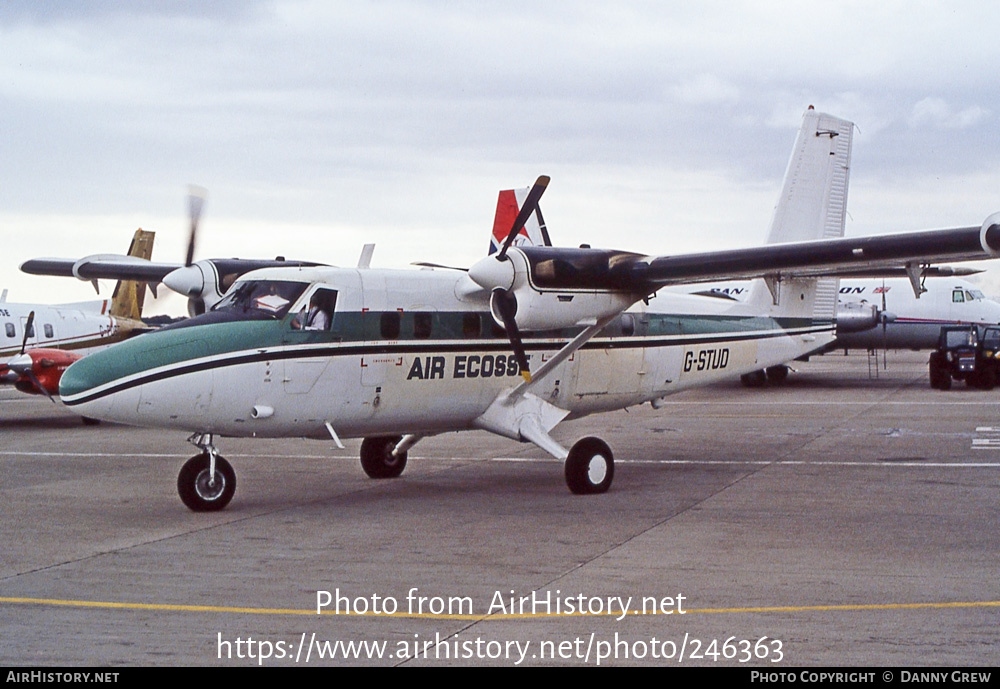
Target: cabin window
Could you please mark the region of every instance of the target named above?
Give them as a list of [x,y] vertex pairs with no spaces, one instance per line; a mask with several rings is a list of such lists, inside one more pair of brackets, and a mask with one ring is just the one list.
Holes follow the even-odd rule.
[[623,313],[621,317],[621,334],[626,337],[633,336],[635,332],[635,322],[633,314],[627,313]]
[[13,323],[9,322],[5,324],[5,328],[6,336],[13,339],[16,335],[15,327]]
[[47,323],[43,326],[45,338],[52,339],[54,336],[53,326]]
[[430,313],[414,313],[413,334],[416,339],[427,339],[431,336],[432,330],[432,317]]
[[953,290],[953,303],[964,303],[965,299],[963,290]]
[[381,337],[390,340],[395,340],[399,339],[401,328],[401,314],[397,311],[385,312],[381,315],[380,326]]
[[481,322],[480,315],[476,313],[463,313],[462,328],[463,337],[471,338],[472,337],[479,337],[481,333]]

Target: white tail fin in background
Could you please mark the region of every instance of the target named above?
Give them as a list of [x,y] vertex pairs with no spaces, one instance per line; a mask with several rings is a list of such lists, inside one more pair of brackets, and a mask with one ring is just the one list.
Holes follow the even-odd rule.
[[[499,191],[494,223],[489,250],[490,255],[497,252],[505,240],[531,188],[527,188]],[[536,208],[536,212],[531,215],[513,242],[513,246],[552,246],[541,213],[540,208]]]
[[[817,112],[811,106],[806,112],[785,175],[781,193],[775,210],[767,240],[771,244],[842,237],[844,233],[853,131],[854,126],[852,122]],[[753,285],[748,302],[769,310],[772,315],[809,317],[820,319],[833,319],[836,311],[838,282],[837,278],[805,279],[787,279],[777,274]]]

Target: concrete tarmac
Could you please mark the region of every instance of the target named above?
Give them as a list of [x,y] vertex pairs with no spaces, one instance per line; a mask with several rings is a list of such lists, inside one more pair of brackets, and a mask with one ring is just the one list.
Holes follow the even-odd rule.
[[[563,484],[562,466],[534,447],[481,433],[451,434],[417,444],[401,479],[375,481],[364,476],[357,459],[359,440],[338,451],[330,441],[221,439],[218,446],[237,471],[235,500],[221,513],[195,514],[183,506],[176,493],[176,472],[194,451],[181,432],[83,425],[75,415],[47,400],[0,391],[0,664],[7,666],[294,665],[671,665],[746,666],[777,671],[793,666],[994,666],[1000,644],[1000,499],[1000,389],[986,393],[959,385],[946,393],[929,389],[924,354],[889,352],[888,369],[871,379],[866,355],[829,355],[799,364],[784,386],[749,391],[734,381],[676,395],[659,411],[646,406],[562,424],[554,435],[567,446],[585,434],[605,438],[617,456],[615,483],[605,496],[573,496]],[[315,613],[325,591],[332,599],[323,616]]]

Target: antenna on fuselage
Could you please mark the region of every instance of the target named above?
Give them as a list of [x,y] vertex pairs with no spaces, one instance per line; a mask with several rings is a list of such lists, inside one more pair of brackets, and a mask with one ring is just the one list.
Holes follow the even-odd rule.
[[375,243],[369,243],[364,245],[357,266],[360,269],[369,269],[375,246]]

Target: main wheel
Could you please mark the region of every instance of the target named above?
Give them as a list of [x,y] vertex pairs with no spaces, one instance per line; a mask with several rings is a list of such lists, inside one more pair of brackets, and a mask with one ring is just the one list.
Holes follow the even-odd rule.
[[193,457],[186,462],[179,473],[177,482],[179,496],[186,506],[193,511],[217,511],[226,507],[233,497],[236,487],[236,477],[233,468],[221,455],[216,455],[214,478],[210,473],[210,459],[208,453],[203,453]]
[[764,387],[768,381],[767,376],[764,370],[758,370],[745,374],[741,375],[740,379],[742,384],[746,387],[751,388],[757,388]]
[[398,456],[392,456],[392,449],[401,441],[401,436],[394,436],[390,437],[373,437],[364,439],[361,446],[360,457],[362,468],[369,477],[378,479],[385,478],[394,478],[400,476],[405,468],[407,460],[407,453],[402,453]]
[[614,461],[612,452],[605,442],[596,437],[587,437],[578,441],[571,449],[565,463],[565,479],[570,490],[575,494],[593,494],[606,492],[612,483],[614,472]]
[[766,377],[769,384],[778,385],[784,382],[787,378],[790,369],[784,365],[777,365],[765,369]]

